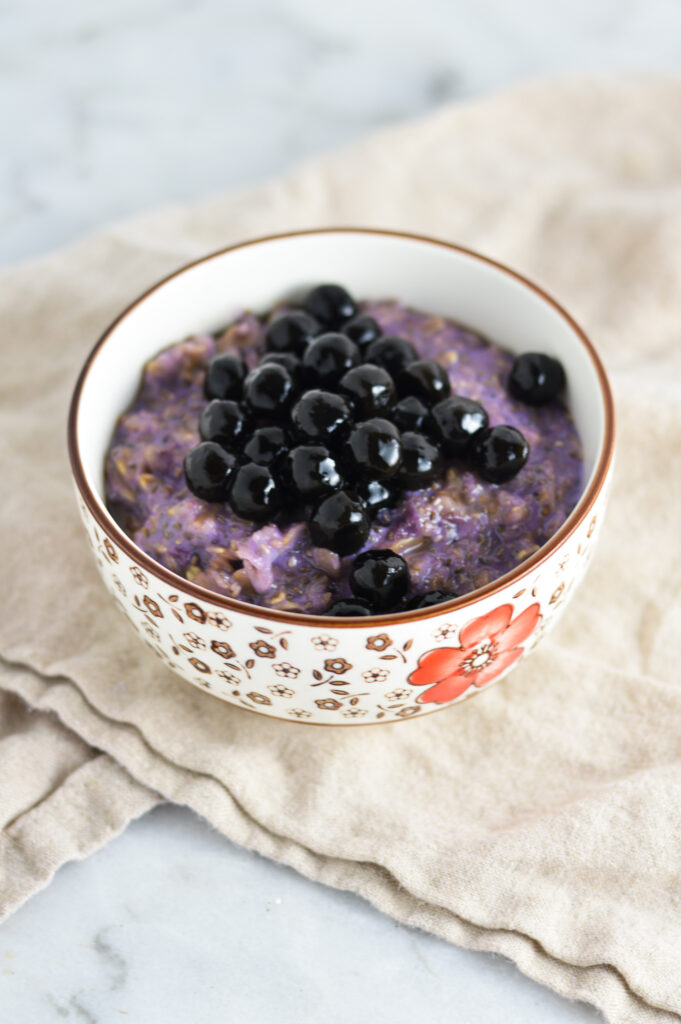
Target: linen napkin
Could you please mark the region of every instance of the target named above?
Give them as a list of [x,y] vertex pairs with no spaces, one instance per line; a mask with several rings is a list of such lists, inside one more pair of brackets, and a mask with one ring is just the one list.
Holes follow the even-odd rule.
[[[6,915],[49,880],[61,862],[86,855],[161,798],[188,805],[229,837],[324,883],[358,892],[388,914],[465,946],[504,953],[528,974],[567,996],[591,1001],[616,1023],[681,1021],[681,301],[681,78],[628,77],[540,81],[497,96],[444,109],[424,121],[397,127],[304,167],[284,180],[190,207],[163,210],[6,273],[0,280],[2,350],[0,550],[5,598],[0,617],[0,902]],[[612,376],[619,416],[618,463],[609,512],[592,568],[554,633],[505,681],[469,702],[420,720],[372,729],[316,729],[257,717],[218,702],[179,680],[134,638],[100,583],[77,516],[64,445],[65,414],[78,368],[100,332],[123,306],[162,275],[204,252],[259,234],[328,224],[401,228],[459,241],[510,263],[555,292],[594,337]]]

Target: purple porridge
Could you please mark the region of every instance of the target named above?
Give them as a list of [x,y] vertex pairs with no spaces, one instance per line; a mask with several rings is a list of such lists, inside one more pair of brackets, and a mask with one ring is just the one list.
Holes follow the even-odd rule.
[[[201,334],[168,347],[145,365],[138,395],[117,424],[105,463],[106,504],[119,525],[137,546],[172,572],[222,595],[275,609],[323,614],[333,602],[350,596],[350,574],[354,559],[314,545],[308,527],[309,511],[262,525],[238,517],[226,503],[207,503],[188,491],[183,470],[184,456],[199,443],[198,422],[206,403],[203,390],[206,366],[217,353],[238,352],[252,368],[262,356],[267,322],[246,312],[217,337]],[[421,359],[435,359],[447,372],[453,393],[482,403],[492,425],[507,424],[519,429],[531,448],[527,462],[514,478],[503,484],[488,483],[461,462],[450,458],[444,476],[424,489],[404,492],[395,507],[382,509],[374,519],[364,549],[390,549],[407,560],[410,578],[408,597],[438,589],[460,596],[495,580],[532,555],[559,529],[579,499],[582,486],[582,461],[580,440],[570,414],[559,399],[535,408],[512,397],[507,386],[514,356],[451,320],[416,312],[395,301],[363,302],[359,311],[374,317],[384,333],[411,340]]]

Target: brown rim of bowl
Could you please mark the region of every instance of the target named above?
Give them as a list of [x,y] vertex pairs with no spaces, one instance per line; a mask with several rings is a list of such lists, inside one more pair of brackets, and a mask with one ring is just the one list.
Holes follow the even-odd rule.
[[104,331],[87,358],[75,386],[68,416],[68,450],[72,472],[79,491],[88,509],[100,526],[132,560],[166,583],[192,597],[257,618],[319,627],[324,616],[262,607],[222,595],[184,579],[163,566],[139,549],[99,504],[89,485],[80,459],[76,428],[80,399],[89,371],[100,350],[118,324],[153,292],[189,269],[229,252],[271,241],[318,234],[359,234],[401,238],[453,250],[497,269],[524,285],[555,309],[580,339],[597,373],[605,414],[604,436],[597,465],[590,484],[560,529],[533,555],[514,569],[490,583],[463,596],[430,608],[368,617],[340,617],[333,620],[334,628],[374,627],[429,618],[456,611],[504,589],[510,584],[521,580],[543,563],[577,528],[587,517],[603,487],[613,456],[615,425],[614,403],[606,373],[593,345],[583,330],[560,304],[535,283],[501,263],[462,246],[434,238],[392,230],[348,227],[331,227],[288,232],[260,237],[223,248],[184,265],[155,284],[129,305]]

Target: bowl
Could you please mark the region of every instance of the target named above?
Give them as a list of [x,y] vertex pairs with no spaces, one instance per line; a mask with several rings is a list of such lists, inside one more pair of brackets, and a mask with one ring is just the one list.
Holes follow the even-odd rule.
[[[171,670],[212,696],[267,716],[305,723],[343,726],[395,722],[428,714],[480,692],[516,666],[557,620],[590,561],[603,517],[613,457],[614,419],[612,395],[602,364],[584,332],[555,300],[516,272],[475,252],[435,239],[377,230],[330,229],[281,235],[245,242],[200,259],[161,281],[129,306],[106,331],[86,360],[73,394],[68,429],[70,460],[83,522],[104,583],[144,641]],[[190,334],[218,329],[243,307],[260,313],[321,279],[340,281],[359,297],[394,297],[428,313],[453,317],[513,352],[541,350],[562,360],[569,381],[566,398],[583,443],[584,487],[581,499],[559,531],[536,553],[498,580],[463,597],[428,609],[362,618],[329,618],[263,608],[216,594],[179,577],[147,556],[122,532],[104,506],[103,464],[116,419],[134,398],[143,364],[163,347]]]

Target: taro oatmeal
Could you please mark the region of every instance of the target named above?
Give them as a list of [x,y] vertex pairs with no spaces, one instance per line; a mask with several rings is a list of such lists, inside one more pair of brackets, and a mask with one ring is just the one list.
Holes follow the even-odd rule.
[[219,593],[258,605],[317,614],[362,615],[430,606],[482,587],[528,558],[556,532],[578,501],[582,484],[581,446],[575,426],[560,397],[566,381],[559,361],[534,352],[516,357],[456,322],[410,309],[396,301],[365,301],[358,306],[340,285],[322,285],[307,294],[301,309],[280,308],[264,319],[245,312],[217,336],[198,335],[168,347],[145,365],[137,398],[117,423],[106,461],[106,500],[113,517],[140,549],[178,575]]

